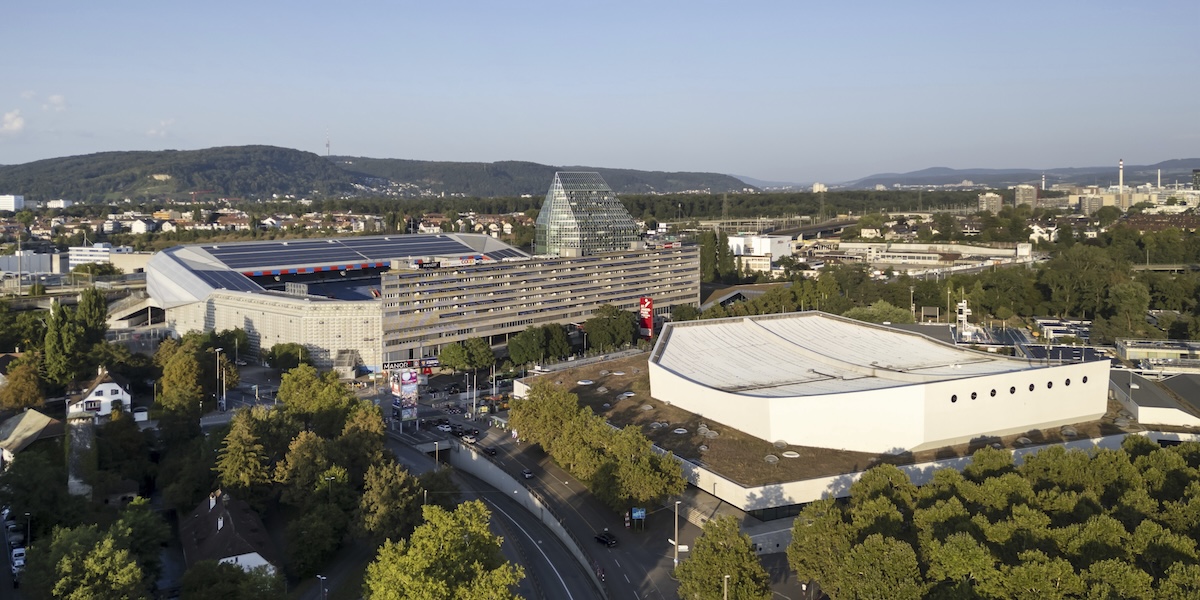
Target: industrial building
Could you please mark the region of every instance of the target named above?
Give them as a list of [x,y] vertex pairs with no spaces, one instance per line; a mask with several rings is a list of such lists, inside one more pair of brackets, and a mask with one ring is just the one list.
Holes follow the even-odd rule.
[[1050,365],[960,348],[921,335],[816,312],[666,323],[648,363],[652,397],[769,442],[872,453],[897,453],[930,449],[971,441],[982,436],[998,436],[1096,420],[1105,413],[1107,405],[1109,361]]

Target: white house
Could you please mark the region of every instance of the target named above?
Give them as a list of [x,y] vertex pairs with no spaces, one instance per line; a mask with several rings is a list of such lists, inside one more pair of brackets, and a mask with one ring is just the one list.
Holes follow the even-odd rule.
[[131,405],[131,396],[128,390],[128,385],[121,377],[110,374],[105,368],[101,367],[97,376],[82,393],[72,398],[68,406],[68,418],[74,415],[90,413],[97,419],[111,415],[114,407],[119,407],[123,410],[129,410]]

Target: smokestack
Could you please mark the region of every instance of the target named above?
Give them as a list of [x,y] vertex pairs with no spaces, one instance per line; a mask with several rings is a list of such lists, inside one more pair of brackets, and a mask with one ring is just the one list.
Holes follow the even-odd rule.
[[1046,186],[1046,177],[1044,173],[1042,176],[1041,190],[1045,192]]
[[1157,188],[1160,189],[1162,188],[1161,181],[1161,168],[1157,170]]
[[1123,193],[1123,159],[1120,159],[1119,162],[1119,193]]

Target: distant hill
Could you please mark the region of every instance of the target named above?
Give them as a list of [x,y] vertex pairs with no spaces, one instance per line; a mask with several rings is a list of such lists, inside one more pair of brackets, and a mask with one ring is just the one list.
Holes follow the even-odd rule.
[[[887,173],[877,174],[842,184],[838,187],[857,189],[872,188],[876,185],[884,185],[890,188],[894,183],[908,186],[957,184],[965,180],[992,187],[1005,187],[1023,183],[1040,183],[1044,173],[1047,185],[1060,184],[1115,186],[1118,176],[1118,169],[1116,165],[1100,167],[1086,167],[1054,168],[1041,170],[1031,169],[957,169],[937,167],[905,173]],[[1125,165],[1125,185],[1157,183],[1158,171],[1162,170],[1162,183],[1191,182],[1192,169],[1200,168],[1200,158],[1174,159],[1150,165]]]
[[780,191],[789,190],[800,190],[811,189],[811,184],[791,182],[770,181],[762,180],[746,176],[730,175],[751,186],[764,190]]
[[691,191],[722,192],[739,192],[751,187],[734,177],[715,173],[646,171],[578,166],[552,166],[529,162],[507,161],[488,163],[450,162],[336,156],[329,159],[343,169],[361,176],[387,180],[395,183],[415,185],[430,193],[462,194],[480,197],[534,195],[544,195],[556,171],[597,171],[613,190],[620,194],[679,193]]
[[24,164],[0,167],[0,188],[35,199],[64,198],[82,200],[120,199],[126,197],[184,197],[193,192],[230,197],[266,197],[272,194],[329,194],[353,191],[354,177],[313,153],[269,146],[238,146],[189,151],[159,151],[113,152],[49,159]]
[[459,195],[485,197],[545,194],[555,170],[598,171],[616,192],[623,194],[744,191],[748,186],[734,177],[711,173],[674,173],[586,167],[557,167],[525,162],[468,163],[346,157],[322,157],[313,153],[271,146],[238,146],[189,151],[155,151],[113,152],[49,159],[18,165],[0,166],[0,191],[24,195],[32,201],[59,198],[90,201],[115,200],[126,198],[183,198],[195,191],[202,197],[268,198],[276,194],[301,196],[366,195],[418,196],[423,195]]

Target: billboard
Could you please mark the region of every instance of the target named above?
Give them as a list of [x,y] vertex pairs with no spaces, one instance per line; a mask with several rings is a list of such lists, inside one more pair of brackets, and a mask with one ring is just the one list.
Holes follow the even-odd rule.
[[398,410],[402,421],[416,420],[417,416],[418,384],[419,377],[417,372],[409,369],[402,369],[389,372],[389,381],[391,392],[393,396],[393,408]]
[[638,323],[640,335],[645,339],[651,339],[653,335],[653,303],[651,297],[641,297],[639,302]]

